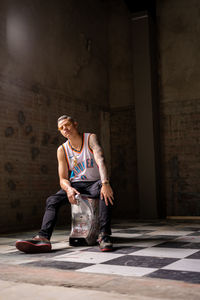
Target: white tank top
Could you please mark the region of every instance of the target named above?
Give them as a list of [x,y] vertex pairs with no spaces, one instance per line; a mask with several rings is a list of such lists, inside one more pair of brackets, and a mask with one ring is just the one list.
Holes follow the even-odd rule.
[[80,151],[78,151],[74,150],[70,144],[69,140],[68,140],[62,145],[65,153],[67,163],[71,174],[70,175],[70,180],[71,182],[82,181],[95,181],[100,179],[99,169],[95,161],[92,149],[89,146],[89,138],[91,134],[92,133],[83,133],[83,138],[82,147]]

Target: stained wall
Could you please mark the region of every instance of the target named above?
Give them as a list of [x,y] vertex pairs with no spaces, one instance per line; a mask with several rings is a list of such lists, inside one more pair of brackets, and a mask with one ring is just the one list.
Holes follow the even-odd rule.
[[[114,219],[133,219],[139,217],[137,162],[136,128],[133,83],[133,69],[132,52],[134,45],[132,34],[131,14],[123,0],[96,1],[88,0],[83,1],[61,0],[55,1],[26,0],[19,1],[5,0],[0,3],[0,134],[1,141],[0,154],[0,185],[1,189],[0,210],[0,232],[39,228],[45,205],[45,199],[59,189],[57,170],[56,149],[64,141],[57,131],[56,122],[58,117],[64,113],[70,114],[79,120],[81,130],[97,133],[105,150],[106,158],[115,194],[116,203],[113,212]],[[161,201],[167,215],[199,215],[200,211],[199,169],[200,165],[199,152],[200,89],[199,84],[199,16],[200,6],[199,1],[159,0],[157,4],[158,56],[159,111],[161,160]],[[58,225],[70,223],[70,205],[61,210]]]
[[108,28],[109,30],[109,98],[111,118],[110,126],[111,134],[111,165],[113,186],[115,191],[116,205],[114,209],[114,216],[123,219],[131,219],[139,217],[138,189],[137,176],[136,128],[134,99],[133,86],[133,62],[132,47],[134,47],[134,42],[132,39],[132,27],[131,14],[124,2],[124,1],[110,1],[110,8]]
[[199,40],[200,30],[200,24],[199,20],[200,12],[200,4],[198,0],[186,1],[172,0],[166,1],[158,1],[157,13],[158,29],[159,63],[160,105],[161,142],[162,194],[166,204],[167,216],[199,216],[200,212],[200,158],[199,154],[200,150],[200,87],[199,83],[200,79],[200,44]]
[[[1,140],[0,157],[0,182],[1,190],[0,213],[0,232],[34,228],[39,228],[45,205],[46,198],[59,189],[56,153],[57,147],[64,141],[57,130],[57,118],[63,114],[68,114],[73,116],[78,120],[81,130],[88,132],[96,132],[101,138],[104,132],[109,131],[109,123],[104,121],[108,113],[108,73],[107,10],[106,5],[101,1],[65,1],[59,0],[37,1],[1,1],[0,8],[0,129]],[[70,222],[70,205],[61,211],[58,224]],[[104,140],[106,156],[109,157],[110,145],[106,137]]]

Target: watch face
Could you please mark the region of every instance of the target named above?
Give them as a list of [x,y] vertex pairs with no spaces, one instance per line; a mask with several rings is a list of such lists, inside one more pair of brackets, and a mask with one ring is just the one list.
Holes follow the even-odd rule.
[[105,184],[109,184],[109,181],[104,181],[106,182],[102,182],[102,184],[107,185]]

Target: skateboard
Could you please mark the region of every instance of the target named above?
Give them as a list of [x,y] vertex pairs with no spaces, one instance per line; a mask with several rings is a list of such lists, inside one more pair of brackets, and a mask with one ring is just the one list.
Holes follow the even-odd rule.
[[71,232],[69,238],[69,245],[72,246],[94,245],[96,244],[99,231],[98,219],[99,205],[99,199],[94,199],[86,197],[88,196],[80,195],[80,194],[75,196],[77,203],[72,205],[71,206],[72,221],[71,228]]

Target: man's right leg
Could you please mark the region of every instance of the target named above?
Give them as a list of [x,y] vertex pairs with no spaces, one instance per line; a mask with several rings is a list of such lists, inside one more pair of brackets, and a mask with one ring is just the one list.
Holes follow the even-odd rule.
[[51,236],[57,220],[57,216],[59,208],[67,203],[67,196],[65,191],[61,189],[55,194],[47,198],[46,203],[46,207],[43,219],[41,228],[38,234],[38,235],[47,239],[50,240]]
[[26,253],[36,253],[47,252],[51,251],[51,246],[50,239],[57,219],[57,215],[59,208],[63,205],[67,203],[67,196],[65,191],[64,190],[60,190],[60,191],[53,195],[48,198],[47,197],[45,213],[44,215],[42,224],[41,229],[38,234],[38,235],[28,240],[20,240],[16,242],[16,245],[17,249]]

